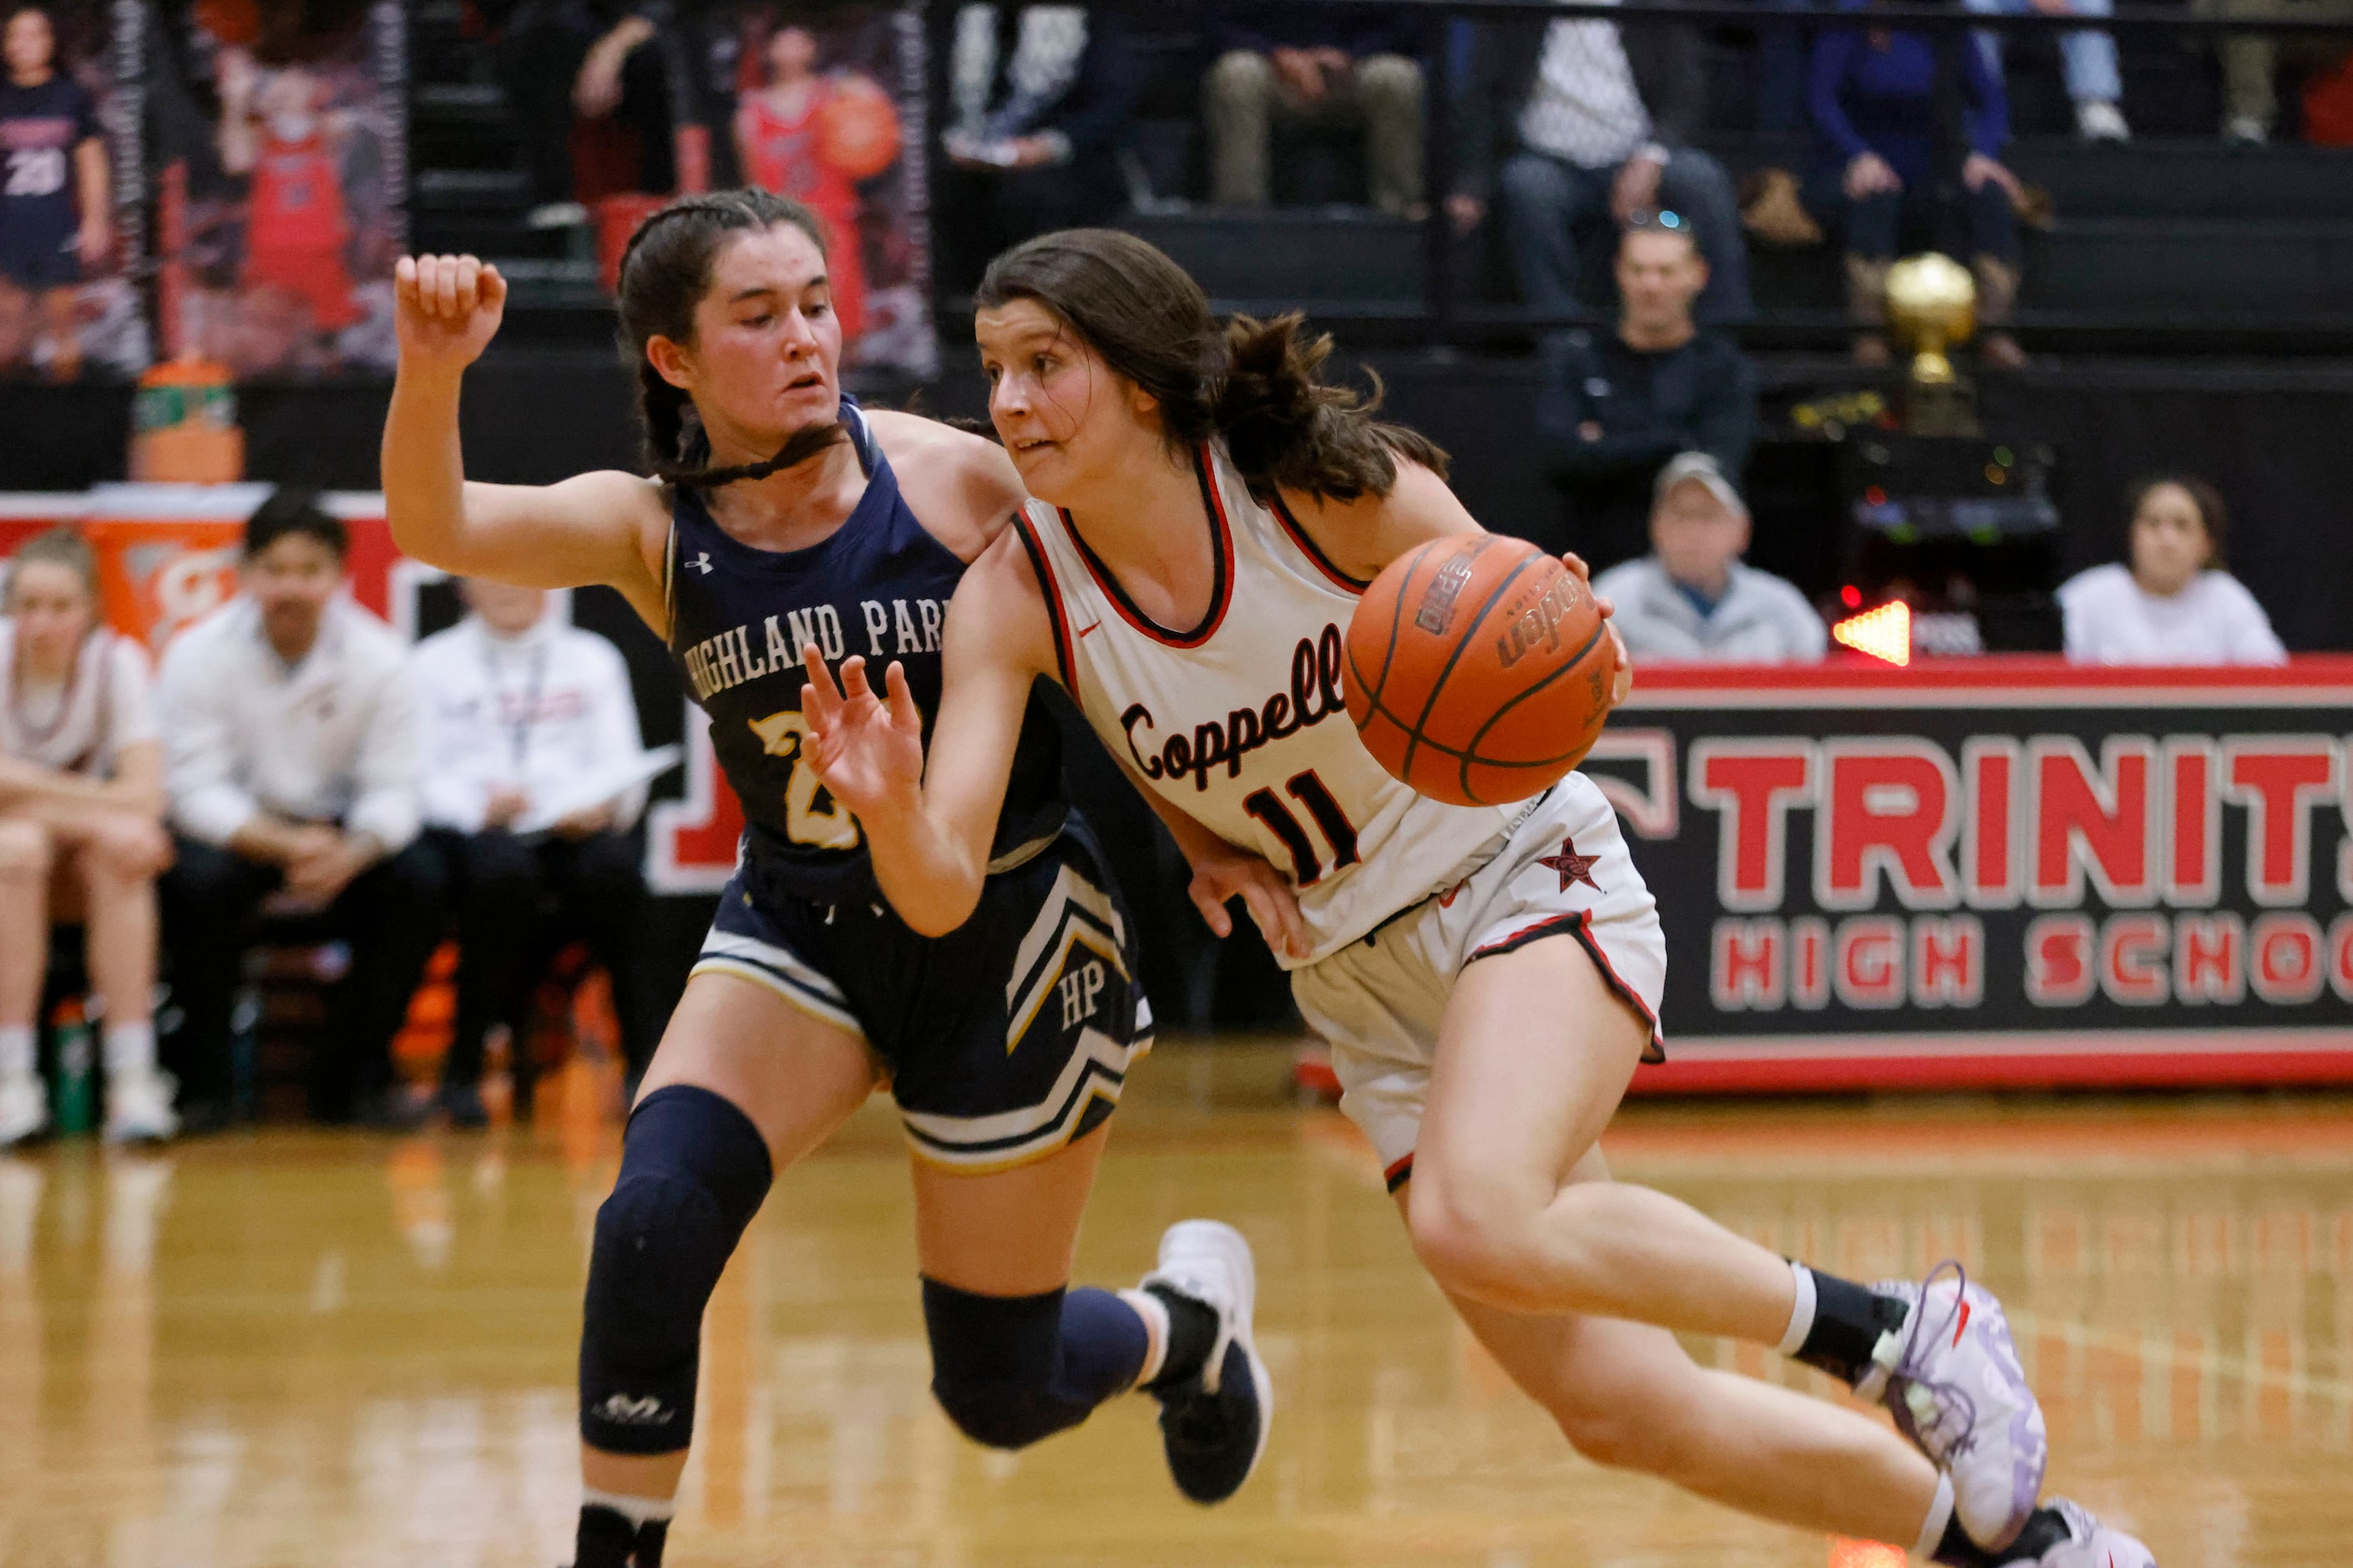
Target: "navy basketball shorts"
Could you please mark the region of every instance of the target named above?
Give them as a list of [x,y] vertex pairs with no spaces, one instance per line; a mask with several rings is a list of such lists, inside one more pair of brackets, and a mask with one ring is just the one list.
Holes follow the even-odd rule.
[[26,226],[26,232],[9,233],[0,228],[0,278],[22,290],[37,292],[76,286],[83,280],[76,231],[69,226],[60,241],[48,224]]
[[958,1172],[983,1173],[1042,1160],[1103,1123],[1115,1107],[1132,1064],[1151,1048],[1152,1015],[1137,978],[1131,921],[1089,829],[1073,815],[1060,834],[1016,865],[993,867],[971,920],[940,939],[917,935],[881,900],[837,904],[753,896],[742,867],[729,883],[692,974],[728,974],[769,990],[797,1008],[864,1039],[886,1075],[914,1155]]

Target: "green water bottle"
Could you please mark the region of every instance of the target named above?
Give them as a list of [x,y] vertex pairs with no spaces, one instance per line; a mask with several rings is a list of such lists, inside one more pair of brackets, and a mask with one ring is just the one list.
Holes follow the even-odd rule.
[[95,1124],[96,1095],[94,1035],[79,999],[61,1003],[50,1018],[55,1044],[54,1126],[60,1136],[89,1135]]

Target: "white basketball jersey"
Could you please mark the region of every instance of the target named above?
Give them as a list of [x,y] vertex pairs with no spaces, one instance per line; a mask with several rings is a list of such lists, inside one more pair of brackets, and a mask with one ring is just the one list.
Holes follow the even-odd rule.
[[1159,627],[1135,607],[1060,510],[1032,500],[1018,522],[1050,604],[1065,685],[1106,745],[1161,795],[1229,842],[1256,853],[1292,879],[1313,941],[1312,963],[1362,937],[1392,915],[1459,881],[1478,850],[1502,834],[1522,807],[1460,807],[1429,800],[1394,780],[1362,747],[1343,702],[1343,638],[1364,587],[1332,566],[1285,509],[1261,506],[1217,446],[1195,454],[1216,561],[1212,602],[1204,622],[1187,632]]

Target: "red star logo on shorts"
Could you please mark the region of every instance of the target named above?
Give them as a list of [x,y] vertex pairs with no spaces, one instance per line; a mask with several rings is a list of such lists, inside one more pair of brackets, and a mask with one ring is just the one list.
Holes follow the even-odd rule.
[[1565,892],[1575,883],[1582,883],[1597,891],[1601,890],[1590,873],[1600,857],[1577,854],[1572,838],[1564,837],[1562,851],[1556,855],[1539,858],[1538,863],[1557,870],[1560,880],[1559,891]]

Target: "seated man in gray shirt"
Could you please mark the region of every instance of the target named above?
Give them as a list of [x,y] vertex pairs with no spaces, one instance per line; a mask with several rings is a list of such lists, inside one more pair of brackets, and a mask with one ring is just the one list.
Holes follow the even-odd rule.
[[1650,523],[1652,554],[1615,566],[1594,580],[1594,591],[1615,602],[1614,624],[1635,660],[1746,663],[1810,662],[1823,658],[1829,644],[1825,626],[1797,588],[1778,577],[1746,567],[1738,560],[1751,539],[1748,509],[1714,458],[1702,452],[1686,452],[1672,459],[1658,476]]

